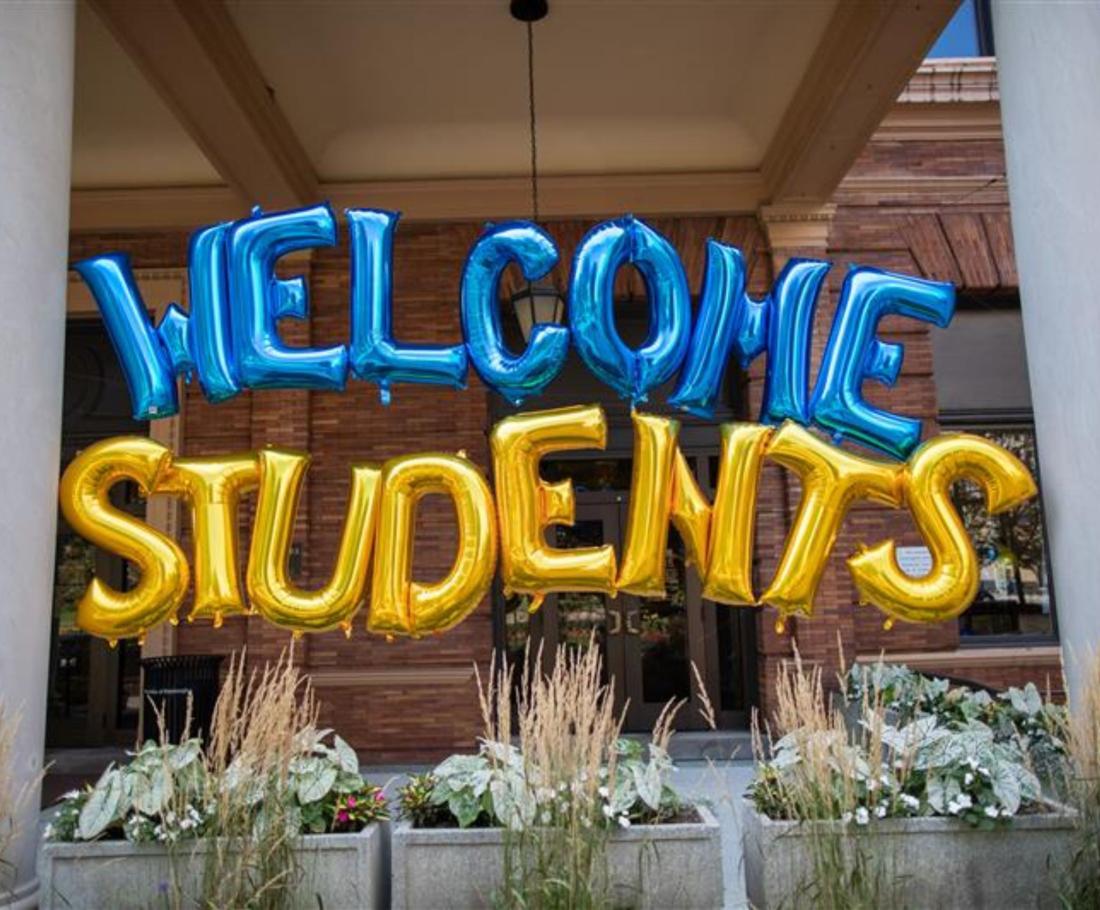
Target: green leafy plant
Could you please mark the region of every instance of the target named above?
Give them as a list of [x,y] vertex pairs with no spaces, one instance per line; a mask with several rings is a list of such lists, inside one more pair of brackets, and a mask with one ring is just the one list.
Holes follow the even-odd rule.
[[453,815],[446,807],[433,801],[436,779],[430,772],[410,776],[404,785],[397,790],[398,803],[402,816],[410,820],[415,828],[453,827],[456,822]]
[[[124,765],[107,767],[95,785],[64,795],[45,836],[64,842],[115,838],[166,845],[174,869],[167,896],[170,907],[271,909],[290,906],[304,882],[295,846],[301,835],[356,831],[389,816],[383,791],[362,778],[355,749],[331,731],[316,727],[317,709],[309,684],[286,651],[278,661],[246,675],[243,657],[234,657],[215,709],[210,744],[186,737],[179,745],[168,742],[162,726],[160,742],[146,742]],[[181,870],[190,866],[182,852],[202,845],[202,879],[198,894],[185,894]]]
[[[819,678],[797,681],[787,686],[809,690],[809,694],[788,692],[780,699],[786,706],[788,724],[782,737],[772,742],[770,759],[759,748],[760,765],[749,792],[758,810],[773,818],[803,820],[838,820],[866,827],[875,818],[925,816],[959,817],[975,827],[989,828],[1006,822],[1018,813],[1040,806],[1041,784],[1029,766],[1019,737],[1001,737],[950,694],[949,690],[937,684],[928,689],[898,674],[885,674],[886,690],[863,690],[861,731],[849,731],[836,713],[825,708]],[[915,704],[926,697],[951,706],[949,710],[932,713],[906,710],[894,715],[912,718],[899,726],[886,722],[886,705]],[[985,717],[986,700],[976,699]]]
[[948,680],[923,675],[903,665],[878,662],[868,665],[853,665],[843,679],[844,695],[849,704],[858,705],[872,695],[880,702],[887,720],[899,726],[922,717],[934,717],[940,727],[962,730],[977,722],[990,729],[996,742],[1021,749],[1026,762],[1042,782],[1056,790],[1061,780],[1067,749],[1064,734],[1067,718],[1066,707],[1044,699],[1033,682],[1021,688],[1010,688],[994,697],[984,690],[975,691],[965,686],[952,686]]
[[[261,782],[235,768],[220,781],[209,777],[199,740],[192,738],[180,744],[146,742],[125,765],[108,767],[94,785],[65,794],[44,836],[55,841],[86,841],[105,839],[168,843],[207,836],[216,793],[224,789],[251,789],[257,796],[263,789]],[[371,823],[389,818],[383,789],[361,778],[357,754],[344,740],[328,731],[303,731],[302,743],[309,743],[307,752],[290,761],[285,787],[301,834],[359,830]],[[260,801],[255,801],[256,821],[260,821]]]
[[485,728],[477,754],[450,756],[427,775],[414,776],[398,791],[402,814],[418,827],[461,827],[496,826],[504,829],[503,884],[494,897],[495,907],[575,910],[611,906],[606,843],[615,829],[673,820],[689,811],[669,781],[673,767],[667,748],[678,703],[668,705],[655,726],[651,743],[645,744],[620,736],[622,718],[614,712],[612,692],[603,680],[600,651],[589,638],[587,646],[559,648],[550,674],[537,673],[541,655],[524,654],[524,666],[533,669],[515,681],[511,670],[494,669],[486,686],[477,681]]
[[[576,796],[580,787],[552,788],[527,780],[528,768],[519,750],[509,744],[483,741],[477,755],[452,755],[428,774],[414,777],[398,792],[402,811],[418,827],[473,827],[500,826],[516,829],[550,819],[549,805],[560,811]],[[631,823],[658,824],[675,818],[685,811],[685,802],[669,782],[674,766],[664,746],[619,737],[611,748],[616,758],[613,782],[606,764],[598,767],[596,792],[600,800],[600,811],[593,821],[594,825],[628,827]]]
[[[776,690],[775,736],[754,721],[754,751],[759,762],[748,794],[757,810],[770,818],[811,823],[805,830],[812,872],[793,897],[799,904],[836,908],[885,906],[895,900],[898,881],[877,851],[873,831],[877,819],[922,816],[954,817],[983,830],[1008,824],[1017,813],[1042,810],[1040,781],[1029,766],[1026,738],[1017,731],[1018,720],[1008,713],[1026,707],[1032,716],[1034,704],[1021,705],[950,687],[946,681],[928,679],[905,669],[878,665],[847,676],[846,693],[858,710],[858,721],[846,716],[824,698],[820,669],[806,670],[797,656],[779,675]],[[996,730],[985,721],[999,719],[1013,724],[1011,736]]]

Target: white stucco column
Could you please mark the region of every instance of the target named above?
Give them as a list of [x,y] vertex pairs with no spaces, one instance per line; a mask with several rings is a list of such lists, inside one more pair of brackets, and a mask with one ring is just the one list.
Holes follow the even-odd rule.
[[59,467],[66,301],[73,77],[74,10],[71,0],[9,1],[0,6],[0,441],[0,694],[7,708],[21,713],[12,769],[15,785],[33,787],[17,819],[17,838],[5,858],[16,866],[14,880],[0,879],[0,904],[29,905],[37,888],[35,869],[39,791],[37,783],[43,755]]
[[1027,350],[1059,629],[1071,695],[1080,686],[1084,661],[1091,651],[1100,650],[1100,603],[1097,566],[1100,555],[1100,155],[1100,4],[1017,0],[994,4],[994,36],[998,60],[1009,191]]

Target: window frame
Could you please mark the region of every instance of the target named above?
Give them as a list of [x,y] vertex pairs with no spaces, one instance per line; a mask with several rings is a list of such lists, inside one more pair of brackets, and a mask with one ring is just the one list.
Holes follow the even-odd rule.
[[[941,429],[957,432],[991,430],[1028,430],[1035,438],[1035,479],[1038,490],[1039,507],[1043,528],[1043,556],[1047,571],[1046,579],[1051,623],[1051,632],[1042,634],[1028,633],[1013,633],[966,635],[959,633],[959,648],[1025,647],[1055,645],[1060,643],[1054,575],[1046,529],[1048,525],[1045,505],[1042,493],[1041,457],[1032,408],[1018,409],[974,410],[944,410],[938,415]],[[965,613],[959,616],[959,623]]]

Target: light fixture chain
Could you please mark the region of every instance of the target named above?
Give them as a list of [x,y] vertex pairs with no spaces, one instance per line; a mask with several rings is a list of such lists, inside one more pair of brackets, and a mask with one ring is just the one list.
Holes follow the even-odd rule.
[[533,221],[537,223],[539,219],[539,207],[537,165],[536,107],[535,102],[534,57],[533,22],[527,21],[528,73],[530,133],[531,174],[531,186]]

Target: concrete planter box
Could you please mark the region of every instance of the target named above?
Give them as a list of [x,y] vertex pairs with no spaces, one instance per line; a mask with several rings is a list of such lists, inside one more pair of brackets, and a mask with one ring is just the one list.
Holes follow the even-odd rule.
[[[866,832],[860,841],[874,859],[881,861],[888,879],[897,886],[899,906],[968,910],[974,908],[1057,907],[1050,867],[1068,858],[1074,822],[1071,812],[1053,811],[1049,814],[1017,816],[1009,827],[980,831],[955,818],[876,819],[865,829],[845,829]],[[740,804],[747,896],[753,907],[762,909],[808,905],[803,890],[813,879],[810,838],[814,827],[826,828],[830,822],[803,823],[772,820],[757,812],[748,798]]]
[[[692,823],[633,827],[615,832],[609,846],[609,872],[616,906],[689,910],[712,910],[722,906],[723,888],[719,823],[705,807],[697,807],[701,821]],[[394,823],[392,839],[392,893],[394,910],[467,910],[490,907],[493,893],[502,884],[503,829],[416,829],[406,820]]]
[[[39,856],[40,908],[109,908],[120,910],[167,906],[165,890],[173,872],[167,849],[155,844],[134,844],[124,841],[99,841],[87,843],[43,843]],[[298,851],[302,879],[299,883],[297,905],[306,908],[383,910],[388,904],[388,825],[375,823],[358,833],[303,836]],[[185,898],[199,896],[205,856],[212,844],[201,840],[178,845],[175,855],[177,878]]]

